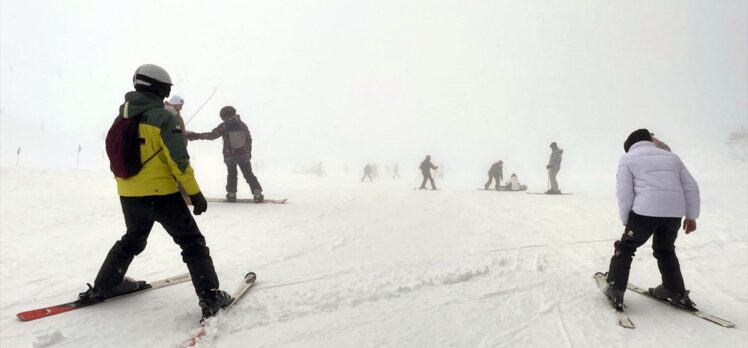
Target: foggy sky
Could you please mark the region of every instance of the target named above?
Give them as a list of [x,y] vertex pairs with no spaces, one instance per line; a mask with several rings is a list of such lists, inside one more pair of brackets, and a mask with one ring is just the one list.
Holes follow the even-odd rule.
[[[187,128],[207,132],[219,123],[218,110],[225,105],[234,105],[256,139],[254,157],[291,165],[321,161],[346,163],[356,172],[366,162],[395,163],[410,171],[428,153],[458,176],[483,178],[491,163],[503,158],[506,170],[542,182],[551,141],[557,141],[566,152],[561,175],[612,177],[626,136],[635,128],[648,127],[685,157],[723,145],[729,132],[748,124],[748,6],[746,1],[672,1],[531,1],[298,1],[276,2],[244,1],[139,1],[117,2],[87,1],[3,1],[0,5],[0,155],[1,166],[13,166],[17,146],[29,149],[26,155],[55,166],[74,166],[74,161],[59,161],[62,152],[73,157],[78,144],[84,144],[86,164],[100,163],[104,135],[131,85],[131,76],[139,64],[152,63],[166,68],[175,82],[172,92],[186,98],[184,114],[188,118],[216,86],[217,94]],[[192,156],[213,156],[221,164],[218,144],[190,143]]]

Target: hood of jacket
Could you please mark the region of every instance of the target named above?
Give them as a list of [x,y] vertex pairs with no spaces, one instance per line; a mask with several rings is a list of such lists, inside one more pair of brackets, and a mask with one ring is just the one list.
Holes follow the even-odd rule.
[[124,118],[128,118],[145,113],[147,111],[156,108],[163,108],[164,106],[163,100],[154,94],[149,92],[130,91],[125,96],[125,102],[120,107],[119,112]]

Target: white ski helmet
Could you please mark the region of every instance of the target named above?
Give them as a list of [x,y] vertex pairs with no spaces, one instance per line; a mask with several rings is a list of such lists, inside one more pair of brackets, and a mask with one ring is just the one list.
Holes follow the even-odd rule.
[[184,104],[184,100],[181,96],[177,95],[173,95],[168,99],[169,104],[174,105],[182,105]]
[[172,85],[172,81],[168,73],[162,68],[156,65],[152,64],[144,64],[137,68],[134,74],[133,79],[133,85],[136,86],[140,85],[143,86],[151,86],[155,82],[170,85]]

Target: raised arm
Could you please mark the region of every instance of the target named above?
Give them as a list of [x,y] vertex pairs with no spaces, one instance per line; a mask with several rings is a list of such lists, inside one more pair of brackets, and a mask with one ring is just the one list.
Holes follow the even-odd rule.
[[189,140],[214,140],[222,136],[223,132],[223,123],[210,132],[204,133],[187,133],[185,137]]

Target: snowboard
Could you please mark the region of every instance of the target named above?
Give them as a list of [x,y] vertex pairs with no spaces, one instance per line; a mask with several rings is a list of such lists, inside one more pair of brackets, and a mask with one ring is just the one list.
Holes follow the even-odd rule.
[[489,188],[489,189],[478,188],[477,190],[482,191],[490,191],[509,192],[523,192],[527,190],[527,187],[523,186],[522,186],[520,190],[512,190],[502,187],[498,189],[493,189]]
[[232,202],[227,201],[225,198],[206,198],[206,202],[229,203],[242,203],[265,204],[263,203],[272,204],[286,204],[288,199],[264,199],[261,203],[257,203],[252,199],[236,199],[236,201]]

